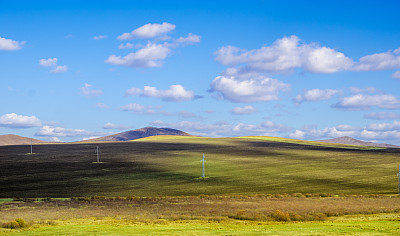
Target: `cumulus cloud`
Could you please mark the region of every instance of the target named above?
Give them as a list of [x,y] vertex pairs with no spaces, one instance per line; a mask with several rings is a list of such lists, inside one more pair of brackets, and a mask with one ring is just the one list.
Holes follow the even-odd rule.
[[178,113],[179,116],[185,118],[197,118],[198,116],[194,113],[186,111],[182,111]]
[[181,37],[176,40],[177,43],[185,44],[189,44],[198,43],[201,41],[201,37],[198,35],[196,35],[189,33],[187,37]]
[[107,38],[107,35],[97,35],[99,36],[94,36],[93,39],[95,40],[99,40]]
[[134,48],[139,49],[134,52],[130,53],[125,56],[112,55],[107,58],[105,62],[111,64],[130,67],[141,68],[161,67],[167,56],[170,55],[173,49],[182,46],[189,45],[200,42],[201,38],[200,36],[189,33],[186,37],[181,37],[175,40],[167,35],[170,32],[175,29],[175,25],[165,22],[161,24],[155,24],[149,23],[138,28],[129,33],[125,33],[117,37],[118,40],[148,39],[149,39],[147,45],[128,43],[123,43],[118,46],[119,49],[130,49]]
[[119,49],[130,49],[135,47],[135,45],[131,43],[127,43],[123,44],[123,43],[119,45],[118,48]]
[[10,113],[8,114],[2,115],[0,118],[0,127],[12,128],[14,129],[25,128],[38,127],[42,125],[42,123],[38,118],[34,116],[30,116],[18,115],[14,113]]
[[150,67],[162,67],[163,61],[171,51],[166,45],[160,44],[148,43],[145,47],[127,55],[123,57],[114,55],[111,55],[106,61],[106,63],[123,66],[143,68]]
[[400,81],[400,71],[396,71],[396,72],[392,74],[392,78],[399,79]]
[[167,123],[163,121],[158,120],[150,123],[151,125],[161,127],[169,127],[179,129],[194,135],[213,137],[227,137],[238,136],[261,135],[267,135],[269,136],[287,132],[291,130],[286,126],[281,124],[277,124],[270,121],[267,121],[257,125],[248,124],[242,123],[234,124],[230,124],[225,121],[221,121],[216,123],[210,124],[206,124],[198,122],[187,121],[183,121],[174,123]]
[[20,50],[25,43],[26,42],[20,42],[10,39],[5,39],[7,38],[0,37],[0,51],[13,51]]
[[355,94],[364,93],[379,93],[382,91],[376,88],[372,87],[363,88],[351,87],[350,89],[351,93]]
[[39,136],[58,137],[74,137],[93,136],[104,135],[104,133],[87,131],[83,129],[69,129],[61,127],[57,127],[47,126],[48,125],[41,127],[39,131],[35,133],[35,136]]
[[308,43],[302,42],[296,35],[289,36],[278,39],[271,45],[251,50],[243,49],[232,46],[224,46],[215,52],[216,60],[224,65],[231,66],[236,66],[242,70],[259,71],[274,73],[290,73],[299,68],[312,73],[334,73],[342,71],[371,71],[396,69],[400,68],[400,50],[398,49],[391,51],[369,55],[360,58],[359,61],[355,61],[336,50],[325,46],[321,46],[316,43]]
[[67,71],[68,69],[69,68],[65,65],[61,66],[56,66],[54,69],[50,70],[50,73],[63,73]]
[[357,71],[372,71],[387,70],[396,69],[400,68],[400,56],[399,49],[397,49],[397,50],[374,54],[365,56],[361,58],[360,59],[358,63],[354,66],[354,70]]
[[189,91],[185,89],[182,85],[172,85],[166,90],[159,90],[155,87],[148,86],[144,86],[143,91],[142,89],[134,88],[127,90],[126,95],[139,95],[143,97],[151,97],[160,98],[165,101],[175,102],[180,101],[189,101],[199,97],[195,95],[193,91]]
[[302,94],[298,94],[293,100],[296,104],[301,104],[302,102],[328,100],[340,92],[339,90],[327,89],[328,90],[313,89],[312,90],[308,90],[306,91]]
[[283,91],[287,91],[290,89],[290,85],[275,79],[269,78],[259,74],[251,73],[253,74],[231,75],[224,75],[218,76],[212,81],[211,86],[210,92],[216,92],[224,98],[230,101],[239,103],[252,102],[268,101],[277,100],[279,92]]
[[255,112],[258,110],[255,107],[251,106],[245,106],[243,107],[236,107],[231,110],[231,113],[235,115],[239,115],[250,114]]
[[103,129],[127,129],[131,127],[127,126],[118,124],[114,124],[109,122],[107,123],[104,125],[103,124]]
[[400,119],[400,114],[388,112],[371,112],[373,113],[366,114],[365,113],[364,118],[378,120],[383,120],[396,119]]
[[39,65],[43,67],[50,67],[54,68],[50,70],[50,73],[62,73],[67,71],[68,69],[69,68],[65,65],[61,66],[57,66],[58,58],[49,58],[47,59],[40,59],[39,61]]
[[349,110],[364,110],[369,109],[374,107],[378,108],[387,109],[400,109],[400,101],[394,96],[389,94],[367,95],[361,94],[357,94],[352,96],[342,98],[341,101],[333,105],[334,108]]
[[130,40],[138,38],[152,38],[167,34],[168,33],[175,29],[177,27],[173,24],[168,23],[166,22],[161,23],[163,24],[153,23],[155,24],[149,23],[144,25],[128,33],[124,33],[116,38],[119,40]]
[[80,88],[81,94],[87,96],[98,96],[103,94],[103,91],[101,90],[95,90],[90,88],[93,86],[87,83],[85,83],[83,87]]
[[57,64],[58,59],[56,58],[50,58],[46,59],[40,59],[39,61],[39,65],[45,67],[47,67],[56,66]]
[[264,46],[258,49],[250,50],[246,50],[231,46],[225,46],[216,51],[216,60],[225,65],[231,66],[235,66],[243,64],[248,68],[252,70],[269,72],[274,73],[283,73],[292,72],[294,69],[302,67],[307,71],[315,73],[333,73],[350,68],[352,65],[352,60],[341,53],[330,48],[318,46],[317,44],[301,44],[300,40],[297,36],[293,35],[289,37],[284,37],[275,41],[271,46]]
[[317,140],[327,139],[340,137],[345,136],[349,136],[358,139],[369,141],[377,141],[400,145],[400,121],[394,121],[391,123],[376,123],[370,124],[365,127],[361,127],[348,125],[341,125],[319,129],[313,127],[309,128],[305,128],[301,130],[297,130],[288,135],[289,137],[298,139]]

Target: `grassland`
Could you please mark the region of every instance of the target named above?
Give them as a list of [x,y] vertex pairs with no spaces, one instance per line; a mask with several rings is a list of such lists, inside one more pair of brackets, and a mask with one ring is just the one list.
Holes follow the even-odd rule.
[[396,195],[344,196],[325,197],[299,194],[287,195],[276,195],[202,196],[145,198],[108,198],[98,197],[67,200],[59,200],[49,199],[45,201],[23,202],[11,202],[0,204],[1,223],[13,221],[16,217],[25,219],[27,227],[20,229],[0,229],[0,233],[14,235],[138,235],[143,234],[160,235],[199,235],[222,234],[266,234],[289,235],[299,234],[316,235],[334,235],[339,233],[354,234],[371,233],[388,235],[393,234],[400,228],[400,197]]
[[[61,144],[46,144],[34,145],[34,154],[27,155],[31,148],[25,145],[0,147],[0,198],[9,198],[0,200],[0,223],[8,224],[18,218],[26,220],[31,227],[20,229],[0,229],[0,233],[11,235],[133,235],[143,234],[162,235],[259,234],[292,235],[327,235],[348,234],[391,235],[399,231],[400,199],[397,195],[398,168],[400,150],[308,142],[268,137],[215,138],[159,136],[128,142]],[[61,200],[22,202],[11,201],[16,198],[74,198]],[[200,178],[202,153],[206,154],[206,178]],[[101,163],[96,163],[95,149],[97,145],[101,148]]]
[[[131,142],[36,145],[34,145],[34,155],[26,155],[29,146],[0,146],[0,157],[2,168],[0,175],[0,198],[25,197],[49,197],[104,196],[168,196],[212,194],[220,195],[270,193],[297,193],[372,194],[390,194],[397,193],[397,177],[400,149],[373,149],[362,147],[309,145],[290,142],[265,140],[250,137],[244,138],[161,137],[160,137],[153,137]],[[206,156],[206,178],[201,180],[201,158],[203,152]],[[96,145],[100,146],[102,152],[101,159],[102,163],[95,163],[96,157],[94,152]]]

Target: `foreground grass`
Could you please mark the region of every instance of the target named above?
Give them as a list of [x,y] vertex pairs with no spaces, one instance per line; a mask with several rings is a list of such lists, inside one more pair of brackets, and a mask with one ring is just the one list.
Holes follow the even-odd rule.
[[10,235],[344,235],[398,235],[400,228],[400,218],[398,215],[386,214],[367,216],[352,216],[345,218],[331,219],[327,222],[274,223],[256,222],[225,222],[221,223],[198,221],[188,221],[149,223],[140,223],[113,218],[99,219],[89,218],[85,219],[60,221],[56,222],[54,226],[39,225],[23,230],[4,230],[0,231],[3,234]]
[[49,199],[45,201],[15,202],[5,202],[0,204],[0,223],[4,227],[17,218],[25,220],[26,227],[19,229],[0,228],[1,233],[9,235],[138,235],[142,234],[161,235],[200,235],[225,234],[250,235],[259,234],[288,235],[332,235],[345,233],[350,234],[388,235],[393,234],[400,229],[400,197],[396,195],[374,195],[340,196],[334,195],[330,197],[324,194],[314,195],[297,193],[292,195],[285,194],[265,195],[207,196],[141,198],[143,197],[111,198],[97,197],[89,198],[77,198],[73,200],[59,200]]

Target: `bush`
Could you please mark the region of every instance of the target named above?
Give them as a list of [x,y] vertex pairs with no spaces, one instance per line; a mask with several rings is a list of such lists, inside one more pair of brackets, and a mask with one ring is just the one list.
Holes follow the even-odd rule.
[[15,229],[28,227],[27,223],[22,218],[18,218],[14,220],[6,223],[1,224],[2,228]]
[[287,222],[285,221],[290,221],[290,215],[288,213],[280,211],[281,210],[276,210],[274,214],[272,215],[273,219],[275,219],[277,221],[282,221]]
[[2,228],[12,229],[16,229],[20,228],[19,224],[14,220],[15,221],[12,221],[5,223],[2,224]]

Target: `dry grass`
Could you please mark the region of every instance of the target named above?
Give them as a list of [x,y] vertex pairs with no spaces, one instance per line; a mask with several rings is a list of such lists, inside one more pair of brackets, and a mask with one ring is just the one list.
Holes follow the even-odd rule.
[[52,222],[56,220],[66,220],[84,218],[100,218],[111,217],[138,222],[146,222],[159,223],[165,221],[197,220],[213,222],[245,220],[250,221],[317,221],[324,220],[331,216],[337,216],[361,214],[390,213],[400,212],[400,199],[397,195],[389,196],[382,195],[321,197],[328,195],[278,194],[274,195],[259,195],[247,196],[243,195],[231,196],[218,196],[168,197],[145,198],[132,196],[112,198],[95,197],[91,198],[75,198],[71,200],[60,200],[25,202],[14,202],[0,204],[0,222],[6,223],[12,221],[17,217],[24,219],[30,224],[45,222]]

